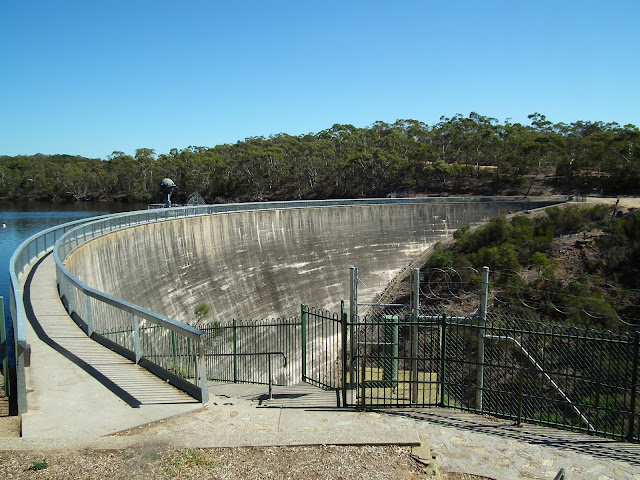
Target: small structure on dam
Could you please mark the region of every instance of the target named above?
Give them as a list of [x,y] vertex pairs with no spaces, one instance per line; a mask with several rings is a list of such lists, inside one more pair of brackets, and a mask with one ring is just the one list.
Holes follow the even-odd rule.
[[164,206],[168,208],[171,207],[171,196],[174,190],[177,186],[172,179],[168,178],[164,178],[159,184],[161,192],[163,195],[163,200]]

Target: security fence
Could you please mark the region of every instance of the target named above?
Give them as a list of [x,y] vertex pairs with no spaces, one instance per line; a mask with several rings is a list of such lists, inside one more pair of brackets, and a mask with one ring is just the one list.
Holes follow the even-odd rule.
[[[354,321],[358,332],[357,403],[361,408],[416,407],[442,406],[512,419],[519,424],[524,422],[561,427],[617,439],[637,442],[640,438],[639,359],[640,332],[622,333],[559,325],[548,325],[513,316],[489,315],[485,323],[476,317],[448,317],[446,313],[421,311],[421,317],[430,319],[416,321],[410,316],[371,315]],[[417,351],[411,351],[412,333],[417,329]],[[478,363],[478,352],[484,342],[484,362]]]
[[290,385],[304,382],[337,392],[338,405],[364,409],[446,407],[511,419],[517,424],[530,423],[564,428],[630,442],[640,442],[639,365],[640,332],[622,333],[564,325],[549,325],[514,316],[488,314],[485,322],[479,316],[453,317],[444,312],[422,307],[417,320],[406,309],[376,309],[361,317],[351,317],[343,310],[337,314],[302,306],[301,315],[296,317],[255,321],[235,321],[204,325],[208,379],[228,382]]

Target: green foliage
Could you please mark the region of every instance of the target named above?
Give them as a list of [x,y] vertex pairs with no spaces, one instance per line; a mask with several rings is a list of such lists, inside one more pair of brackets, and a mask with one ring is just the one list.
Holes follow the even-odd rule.
[[541,266],[545,266],[549,264],[549,260],[545,254],[537,251],[529,258],[528,264],[530,265]]
[[29,469],[33,471],[37,471],[46,469],[49,465],[46,459],[46,458],[41,461],[35,461],[31,463],[31,467]]
[[116,150],[104,160],[67,155],[0,156],[0,195],[6,199],[98,200],[111,198],[125,201],[160,200],[158,184],[163,177],[171,177],[178,186],[173,198],[178,203],[197,191],[208,201],[247,200],[273,200],[387,196],[407,187],[415,193],[507,191],[511,193],[528,194],[537,179],[552,176],[556,186],[563,191],[637,193],[640,189],[640,131],[634,125],[578,121],[571,124],[553,124],[538,112],[530,116],[531,125],[513,124],[471,112],[467,118],[459,114],[430,126],[415,120],[399,120],[393,123],[377,122],[365,128],[337,124],[323,131],[295,136],[282,133],[268,137],[251,137],[235,143],[212,147],[192,146],[157,155],[151,148],[137,148],[132,156]]
[[455,231],[453,235],[456,242],[457,248],[462,251],[467,251],[469,241],[471,237],[471,227],[467,225]]
[[[533,217],[519,215],[509,219],[502,217],[493,219],[472,233],[468,226],[455,232],[456,244],[448,250],[437,249],[426,265],[452,265],[464,274],[463,283],[471,282],[468,266],[478,271],[485,265],[492,271],[491,277],[504,298],[518,299],[499,308],[537,320],[556,320],[560,315],[568,322],[580,325],[619,330],[625,328],[618,315],[634,318],[640,316],[637,299],[630,293],[624,293],[624,288],[640,288],[640,211],[612,219],[610,207],[598,205],[586,208],[571,206],[565,208],[553,207],[546,210],[546,214]],[[554,236],[584,232],[593,229],[603,229],[604,234],[596,238],[597,257],[584,257],[583,263],[590,274],[568,282],[558,278],[555,272],[557,264],[549,255]],[[535,276],[528,275],[526,281],[516,274],[525,266],[534,267]],[[522,306],[521,301],[535,306],[535,313]],[[604,272],[604,282],[597,276]],[[452,259],[446,254],[450,251],[453,255]],[[611,288],[611,282],[620,284]],[[621,295],[628,297],[623,303]]]
[[194,316],[196,324],[200,324],[210,313],[211,310],[208,304],[204,303],[200,303],[194,307]]
[[453,253],[449,250],[443,249],[437,245],[433,252],[427,261],[425,266],[429,269],[434,269],[438,268],[440,269],[449,268],[453,266]]

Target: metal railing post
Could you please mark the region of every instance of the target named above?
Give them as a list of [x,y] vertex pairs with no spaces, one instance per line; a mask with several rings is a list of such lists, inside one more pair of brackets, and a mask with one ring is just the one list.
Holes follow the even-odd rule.
[[361,405],[361,410],[364,411],[366,407],[365,401],[366,391],[366,382],[365,378],[366,374],[366,358],[362,356],[357,357],[361,363],[361,379],[360,377],[361,393],[360,397]]
[[484,266],[482,270],[482,285],[480,307],[480,323],[478,331],[477,340],[476,378],[476,410],[482,410],[483,406],[484,371],[485,344],[486,326],[487,312],[489,267]]
[[209,397],[208,388],[208,381],[206,363],[205,355],[204,334],[198,338],[198,355],[197,368],[199,375],[200,386],[201,394],[201,403],[204,405],[208,404]]
[[233,373],[234,383],[238,383],[238,376],[237,353],[237,322],[235,318],[233,320],[232,335],[233,333]]
[[273,400],[272,390],[272,386],[273,382],[272,377],[271,353],[268,353],[268,386],[269,400]]
[[0,325],[0,356],[2,360],[2,370],[4,381],[4,387],[5,395],[10,396],[9,379],[8,361],[7,354],[7,340],[5,319],[4,310],[4,301],[3,297],[0,297],[0,321],[2,322]]
[[140,327],[139,317],[134,314],[133,317],[134,342],[135,363],[138,364],[142,356],[141,353],[141,343],[139,325]]
[[518,372],[518,389],[517,412],[517,426],[522,428],[523,401],[524,389],[524,373],[522,369]]
[[446,329],[447,323],[447,316],[445,312],[442,316],[441,328],[440,349],[441,353],[440,376],[440,405],[443,407],[447,406],[448,402],[445,401],[446,389],[446,365],[447,361],[446,344],[447,346],[446,337],[447,333]]
[[355,381],[355,359],[357,354],[356,350],[355,335],[355,328],[354,324],[358,314],[357,304],[358,300],[358,268],[354,266],[350,266],[350,294],[349,317],[350,326],[349,331],[349,342],[350,346],[349,353],[349,387],[354,389]]
[[342,405],[347,407],[348,369],[349,367],[347,359],[348,350],[347,349],[348,315],[344,307],[344,302],[342,299],[341,304],[341,349],[342,363],[341,361],[342,371],[341,379],[342,387]]
[[87,337],[91,337],[94,332],[94,320],[93,316],[91,296],[88,295],[86,296],[87,300]]

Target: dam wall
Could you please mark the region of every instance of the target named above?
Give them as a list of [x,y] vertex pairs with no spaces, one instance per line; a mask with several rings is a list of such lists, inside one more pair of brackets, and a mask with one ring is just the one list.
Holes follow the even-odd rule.
[[493,217],[542,206],[539,202],[510,200],[477,203],[465,201],[455,203],[448,199],[447,203],[408,204],[303,208],[225,213],[157,222],[117,231],[91,241],[75,250],[64,262],[69,271],[88,286],[180,321],[193,324],[195,305],[206,302],[212,309],[207,321],[223,321],[297,315],[302,302],[315,307],[337,310],[339,300],[349,298],[349,265],[359,266],[359,299],[368,302],[404,267],[423,251],[465,225],[476,225]]

